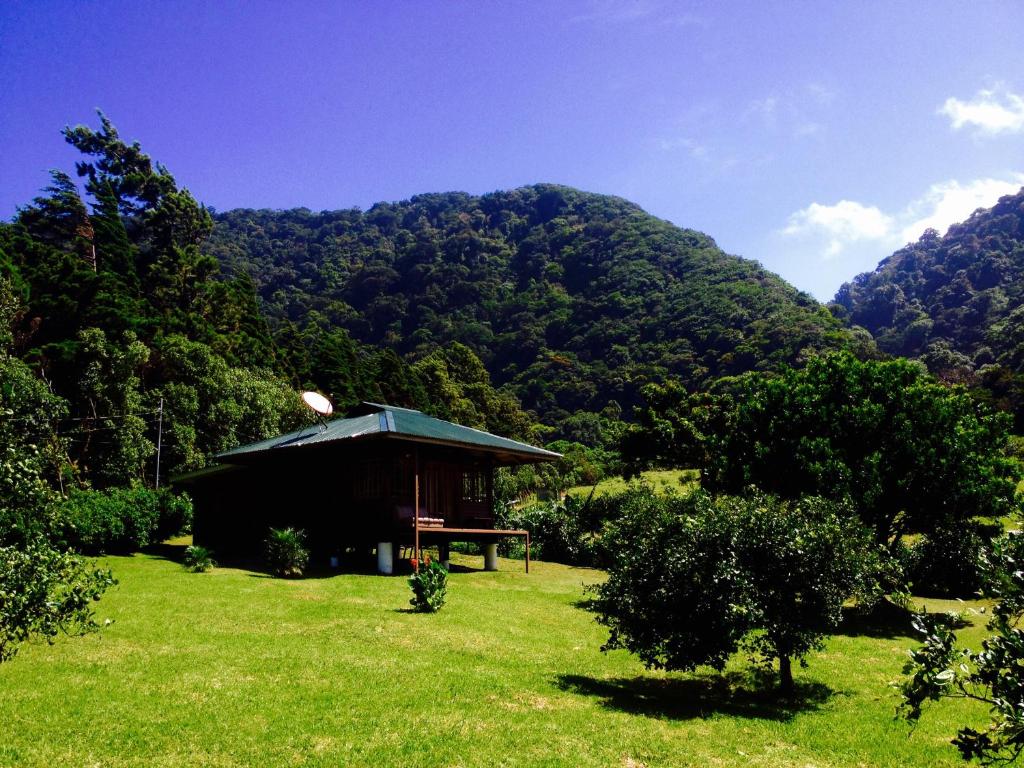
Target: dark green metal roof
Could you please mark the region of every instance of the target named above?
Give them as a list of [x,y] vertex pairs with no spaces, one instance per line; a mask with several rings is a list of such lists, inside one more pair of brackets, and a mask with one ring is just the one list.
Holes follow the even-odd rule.
[[474,449],[498,455],[508,463],[524,463],[557,460],[560,454],[496,435],[429,416],[419,411],[372,403],[363,403],[352,411],[355,415],[304,428],[287,434],[242,446],[217,454],[216,458],[229,465],[233,458],[310,446],[359,440],[371,437],[386,437]]

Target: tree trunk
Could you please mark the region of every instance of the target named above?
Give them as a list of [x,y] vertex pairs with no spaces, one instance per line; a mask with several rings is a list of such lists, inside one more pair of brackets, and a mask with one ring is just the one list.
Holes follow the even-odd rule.
[[780,691],[783,695],[788,696],[792,694],[794,689],[794,684],[791,665],[791,659],[786,655],[782,655],[779,659],[780,685]]

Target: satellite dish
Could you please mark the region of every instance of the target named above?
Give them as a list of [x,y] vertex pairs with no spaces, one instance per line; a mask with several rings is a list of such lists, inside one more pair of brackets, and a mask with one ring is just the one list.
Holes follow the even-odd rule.
[[320,393],[313,391],[307,391],[302,394],[302,398],[306,405],[319,415],[324,416],[330,416],[333,412],[333,406],[329,400]]

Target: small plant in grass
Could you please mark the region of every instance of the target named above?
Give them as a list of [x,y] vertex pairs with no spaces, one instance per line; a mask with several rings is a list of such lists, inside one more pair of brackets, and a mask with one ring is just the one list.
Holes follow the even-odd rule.
[[437,612],[443,605],[446,598],[448,570],[438,561],[427,557],[420,563],[418,568],[408,580],[413,593],[410,603],[415,610],[421,612]]
[[206,572],[216,565],[212,557],[212,552],[206,548],[198,545],[193,545],[186,548],[184,555],[184,565],[186,569],[192,572],[199,573]]
[[266,544],[267,560],[274,574],[281,578],[298,577],[302,576],[309,561],[309,552],[304,543],[305,535],[303,531],[289,527],[281,529],[271,529]]

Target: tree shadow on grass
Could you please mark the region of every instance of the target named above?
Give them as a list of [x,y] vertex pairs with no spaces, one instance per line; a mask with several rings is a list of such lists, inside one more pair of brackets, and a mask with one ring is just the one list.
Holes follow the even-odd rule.
[[184,559],[184,554],[187,544],[175,544],[168,542],[157,543],[146,547],[141,550],[142,553],[156,558],[178,563],[182,563]]
[[650,717],[680,720],[707,718],[717,713],[744,718],[786,721],[803,712],[815,711],[836,694],[831,688],[819,682],[797,681],[795,693],[789,697],[780,696],[774,682],[749,673],[733,672],[675,678],[636,677],[603,679],[579,675],[561,675],[555,679],[555,685],[563,691],[600,698],[602,707]]
[[912,625],[913,613],[892,603],[888,599],[884,599],[867,613],[855,607],[843,607],[842,612],[842,619],[835,633],[856,638],[861,636],[881,639],[914,638],[918,636]]

